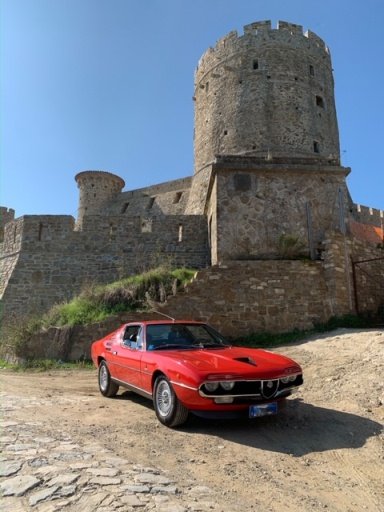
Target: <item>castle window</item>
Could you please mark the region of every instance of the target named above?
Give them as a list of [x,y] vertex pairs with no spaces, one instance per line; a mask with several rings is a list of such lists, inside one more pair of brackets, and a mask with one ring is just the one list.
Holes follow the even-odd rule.
[[314,71],[314,67],[313,65],[309,65],[309,70],[310,76],[314,76],[315,75]]
[[259,69],[259,63],[257,59],[254,59],[253,61],[252,68],[253,66],[253,70],[255,70]]
[[153,206],[156,198],[155,197],[151,197],[149,203],[148,202],[147,208],[148,210],[152,209]]
[[183,238],[183,225],[181,224],[179,224],[178,233],[178,242],[182,242]]
[[38,237],[38,241],[41,241],[42,240],[43,228],[43,224],[41,223],[39,223]]
[[181,192],[177,192],[174,197],[173,200],[173,204],[176,204],[180,202],[181,198],[183,193]]
[[224,130],[224,135],[227,135],[228,133],[228,131],[226,130]]
[[115,239],[115,235],[116,227],[114,224],[110,223],[109,228],[109,240],[111,241]]
[[121,212],[122,214],[126,212],[129,205],[129,202],[126,202],[122,207]]
[[317,95],[316,96],[316,105],[322,108],[324,108],[324,101],[322,97]]
[[315,153],[319,153],[320,152],[319,143],[316,141],[314,141],[313,144],[313,149]]
[[152,220],[150,219],[143,219],[145,218],[141,219],[141,232],[144,233],[151,233],[152,231]]

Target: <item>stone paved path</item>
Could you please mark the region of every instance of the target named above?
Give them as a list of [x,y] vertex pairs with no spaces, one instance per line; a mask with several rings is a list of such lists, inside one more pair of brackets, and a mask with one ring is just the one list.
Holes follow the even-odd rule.
[[[34,421],[33,409],[43,401],[32,397],[10,396],[0,392],[1,408],[1,419],[0,423],[2,452],[0,462],[0,489],[1,497],[0,512],[54,512],[63,510],[67,512],[127,512],[131,511],[142,512],[152,511],[159,512],[221,512],[226,510],[219,506],[212,490],[206,487],[177,483],[165,472],[158,468],[138,466],[95,443],[83,443],[64,430],[57,431],[49,428],[49,418],[44,422]],[[24,422],[18,421],[16,411],[21,408],[31,408],[30,421]]]

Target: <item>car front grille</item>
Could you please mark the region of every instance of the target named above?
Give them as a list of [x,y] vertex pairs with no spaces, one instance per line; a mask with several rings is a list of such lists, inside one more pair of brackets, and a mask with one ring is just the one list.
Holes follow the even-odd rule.
[[211,392],[207,390],[203,384],[199,387],[199,392],[201,396],[209,398],[228,397],[232,397],[234,402],[254,400],[269,399],[282,395],[288,394],[289,390],[303,384],[303,379],[302,374],[297,374],[294,380],[284,383],[282,379],[258,380],[248,380],[236,381],[232,390],[225,390],[219,385],[217,389]]

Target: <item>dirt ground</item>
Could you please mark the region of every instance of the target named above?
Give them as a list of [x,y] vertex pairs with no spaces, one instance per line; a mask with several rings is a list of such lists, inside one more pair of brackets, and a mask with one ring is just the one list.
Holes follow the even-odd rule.
[[[57,371],[46,373],[18,373],[0,370],[1,391],[22,396],[30,394],[44,399],[32,409],[20,409],[17,413],[20,419],[44,421],[45,435],[52,435],[56,429],[66,427],[74,437],[88,442],[93,439],[135,463],[154,465],[170,473],[179,484],[189,482],[214,489],[225,510],[265,512],[329,510],[333,512],[364,511],[384,511],[384,457],[382,428],[384,417],[384,330],[338,330],[326,335],[317,336],[295,346],[280,347],[277,351],[296,359],[303,366],[305,382],[299,392],[288,399],[286,409],[277,416],[252,420],[211,421],[194,418],[179,430],[167,429],[157,421],[151,402],[123,390],[114,400],[99,395],[96,370],[72,371]],[[61,398],[56,404],[55,397]]]

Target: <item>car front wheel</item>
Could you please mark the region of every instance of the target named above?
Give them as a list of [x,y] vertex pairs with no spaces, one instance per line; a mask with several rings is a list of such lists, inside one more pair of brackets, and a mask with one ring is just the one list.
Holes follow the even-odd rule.
[[102,395],[106,397],[113,397],[117,394],[119,387],[114,381],[112,381],[111,377],[106,361],[102,360],[99,366],[98,377],[99,388]]
[[186,422],[188,415],[188,410],[178,399],[168,379],[164,376],[160,376],[155,380],[153,399],[154,406],[157,417],[161,423],[169,427],[174,427],[179,426]]

